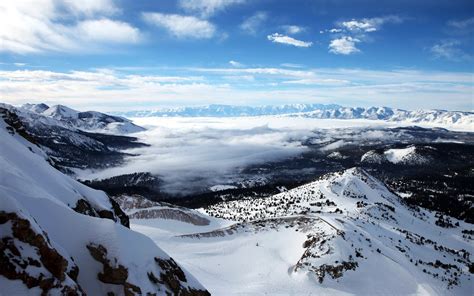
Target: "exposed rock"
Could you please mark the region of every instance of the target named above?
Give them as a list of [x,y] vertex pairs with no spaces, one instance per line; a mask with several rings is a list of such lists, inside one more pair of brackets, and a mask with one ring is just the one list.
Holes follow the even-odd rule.
[[87,245],[87,248],[92,257],[103,265],[103,270],[97,275],[99,280],[104,283],[123,286],[123,291],[124,295],[128,296],[135,295],[141,295],[141,289],[138,287],[128,282],[127,283],[128,275],[128,269],[120,264],[115,264],[115,267],[107,257],[107,250],[104,246],[100,245],[96,245],[91,243],[92,244]]
[[[0,211],[0,225],[8,227],[10,231],[5,232],[6,236],[2,236],[0,242],[0,274],[10,280],[20,280],[30,289],[38,286],[42,291],[42,295],[48,295],[52,291],[59,291],[64,295],[84,295],[83,291],[76,281],[79,270],[76,265],[70,266],[67,259],[51,246],[45,233],[38,233],[31,227],[31,223],[26,219],[20,218],[16,213]],[[25,246],[32,248],[33,252],[29,252],[25,250]],[[39,268],[40,272],[36,272]]]

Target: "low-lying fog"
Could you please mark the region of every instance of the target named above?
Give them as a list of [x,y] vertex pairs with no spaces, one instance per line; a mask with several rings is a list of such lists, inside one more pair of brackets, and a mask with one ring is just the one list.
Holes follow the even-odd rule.
[[396,124],[379,121],[355,120],[320,120],[300,118],[276,117],[243,117],[239,118],[138,118],[133,120],[136,124],[146,127],[147,131],[134,134],[142,142],[151,146],[125,151],[139,156],[129,157],[124,166],[94,172],[88,171],[78,171],[78,179],[100,179],[137,172],[148,172],[160,176],[164,182],[164,189],[170,192],[184,192],[195,186],[205,188],[218,184],[225,184],[247,166],[281,160],[296,156],[306,151],[305,141],[327,143],[322,149],[332,150],[346,144],[345,140],[331,140],[331,134],[337,132],[339,136],[344,133],[351,134],[348,138],[354,137],[352,131],[369,126],[382,128],[363,133],[366,139],[372,139],[388,137],[397,137],[397,135],[382,129]]

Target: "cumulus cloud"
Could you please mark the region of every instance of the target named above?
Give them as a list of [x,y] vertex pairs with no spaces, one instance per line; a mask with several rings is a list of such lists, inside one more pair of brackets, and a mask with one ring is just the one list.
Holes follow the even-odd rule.
[[[94,0],[80,1],[53,0],[21,1],[6,0],[0,2],[0,10],[2,14],[0,21],[0,52],[12,52],[21,54],[48,51],[79,51],[83,52],[96,51],[103,48],[108,42],[135,43],[140,40],[140,31],[127,23],[109,18],[120,11],[111,0]],[[116,30],[108,36],[102,32],[107,28]],[[63,21],[68,18],[68,23]]]
[[179,6],[189,12],[198,13],[202,17],[206,18],[211,16],[218,12],[223,10],[230,6],[237,4],[241,4],[246,2],[246,0],[179,0]]
[[278,43],[290,45],[297,47],[303,47],[307,48],[312,46],[312,42],[309,42],[298,40],[289,36],[277,33],[273,34],[269,35],[268,34],[267,39],[275,43]]
[[360,40],[356,38],[353,38],[349,36],[342,36],[342,37],[335,39],[331,40],[330,44],[329,45],[329,52],[336,54],[347,55],[359,52],[360,50],[356,47],[356,43],[360,42]]
[[193,16],[187,16],[175,14],[151,13],[143,13],[143,19],[150,24],[160,27],[168,31],[169,33],[178,38],[204,39],[208,39],[213,37],[216,33],[216,29],[214,25],[210,22]]
[[366,40],[367,34],[380,30],[384,24],[390,23],[397,24],[404,21],[401,17],[394,15],[387,16],[370,18],[354,19],[347,21],[342,21],[337,24],[338,27],[323,31],[321,33],[327,32],[333,34],[333,38],[330,42],[329,48],[329,52],[336,54],[349,55],[360,51],[355,44]]
[[268,16],[266,12],[258,12],[253,15],[247,18],[241,23],[240,28],[240,29],[249,34],[255,35],[258,31],[264,22],[267,20]]

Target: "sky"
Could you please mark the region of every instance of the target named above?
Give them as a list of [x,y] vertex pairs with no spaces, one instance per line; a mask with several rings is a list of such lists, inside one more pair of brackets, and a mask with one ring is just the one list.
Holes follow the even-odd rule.
[[397,1],[341,0],[48,0],[1,0],[0,5],[0,101],[16,105],[31,102],[61,103],[81,110],[118,111],[152,109],[160,107],[214,104],[269,105],[300,103],[333,103],[349,106],[386,106],[408,109],[426,109],[430,108],[472,111],[474,104],[474,2],[461,0],[401,0]]

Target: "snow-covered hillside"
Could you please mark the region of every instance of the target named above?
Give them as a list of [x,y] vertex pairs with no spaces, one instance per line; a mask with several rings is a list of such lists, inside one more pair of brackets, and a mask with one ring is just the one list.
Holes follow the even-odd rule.
[[379,152],[372,150],[365,153],[361,158],[361,163],[367,163],[378,164],[387,163],[405,165],[427,165],[430,161],[430,157],[429,152],[435,152],[435,149],[428,146],[420,147],[413,146],[409,146],[405,148],[394,148]]
[[33,143],[23,137],[28,135],[19,122],[10,122],[11,118],[4,112],[0,118],[0,250],[0,294],[5,295],[173,295],[209,295],[198,281],[189,273],[182,268],[150,239],[129,229],[127,217],[118,206],[103,192],[94,190],[77,182],[53,168],[49,163],[46,154]]
[[173,116],[186,117],[229,117],[252,116],[277,115],[321,119],[358,119],[381,120],[393,122],[404,122],[430,124],[443,126],[444,125],[461,125],[466,126],[474,124],[474,112],[469,112],[438,110],[418,110],[414,111],[385,107],[372,107],[368,108],[356,107],[344,107],[333,104],[329,105],[317,104],[287,104],[289,105],[265,106],[244,106],[222,105],[213,105],[190,107],[168,108],[164,108],[156,110],[142,111],[133,111],[118,113],[117,114],[129,117],[169,117]]
[[[94,111],[81,112],[62,105],[55,105],[50,107],[45,104],[25,104],[18,108],[25,113],[20,117],[30,120],[46,122],[51,125],[57,125],[70,128],[74,128],[86,131],[111,133],[114,134],[125,134],[139,132],[145,130],[145,129],[132,123],[131,121],[122,117],[110,115]],[[41,116],[41,117],[31,115],[31,113]]]
[[321,177],[314,182],[271,197],[224,202],[205,209],[214,225],[214,229],[208,230],[209,226],[184,226],[182,222],[168,223],[138,220],[132,220],[131,227],[157,240],[164,240],[163,248],[174,255],[206,285],[215,295],[454,295],[470,295],[474,287],[472,277],[474,266],[471,260],[473,238],[470,224],[416,207],[409,207],[397,196],[388,190],[385,185],[361,169],[355,168]]

